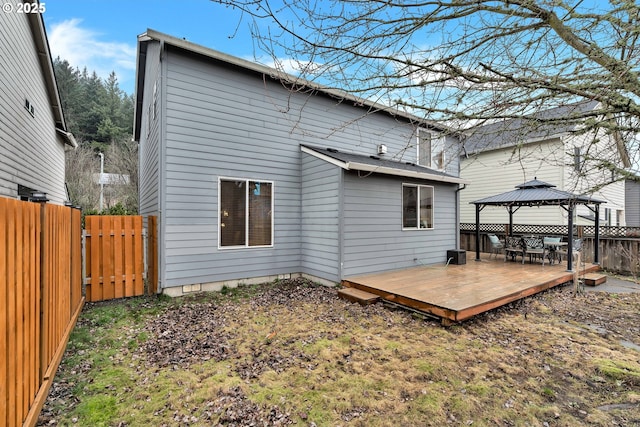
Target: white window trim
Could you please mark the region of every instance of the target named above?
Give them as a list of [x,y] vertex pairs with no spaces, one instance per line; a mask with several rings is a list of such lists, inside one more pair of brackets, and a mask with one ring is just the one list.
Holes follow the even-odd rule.
[[[445,171],[447,159],[446,152],[446,141],[445,137],[437,133],[432,132],[425,128],[418,127],[416,134],[416,164],[438,171]],[[420,134],[425,133],[430,136],[430,147],[429,159],[430,161],[428,165],[422,164],[420,161],[420,143],[421,141]],[[442,147],[442,167],[438,167],[434,166],[434,147]]]
[[[225,250],[250,249],[270,248],[274,247],[275,240],[274,227],[274,222],[275,214],[274,210],[275,190],[275,185],[274,181],[251,178],[239,178],[218,176],[218,197],[217,210],[218,222],[217,226],[218,242],[218,250]],[[249,199],[249,192],[245,191],[245,231],[246,241],[244,245],[228,246],[221,246],[221,227],[222,219],[220,214],[221,198],[221,181],[245,181],[247,191],[249,187],[249,182],[254,182],[267,183],[271,184],[271,245],[264,245],[250,246],[248,237],[249,235]]]
[[[435,187],[430,185],[417,184],[409,183],[402,183],[401,204],[401,223],[402,231],[423,231],[434,230],[435,228],[436,217],[435,216],[435,208],[436,204],[435,199]],[[420,196],[420,187],[431,188],[432,192],[432,208],[433,214],[432,223],[432,227],[427,228],[413,227],[404,227],[404,211],[403,213],[404,205],[403,201],[404,193],[404,187],[414,187],[418,188],[418,194],[417,203],[419,204]],[[417,206],[417,213],[419,216],[419,206]],[[417,218],[419,224],[420,217]]]
[[[423,128],[417,128],[416,135],[416,164],[421,165],[419,166],[431,167],[431,165],[425,165],[420,162],[421,157],[421,153],[420,149],[421,145],[421,133],[425,133],[429,135],[430,137],[430,141],[432,141],[431,136],[432,138],[432,134],[427,129]],[[431,160],[431,155],[430,158]]]

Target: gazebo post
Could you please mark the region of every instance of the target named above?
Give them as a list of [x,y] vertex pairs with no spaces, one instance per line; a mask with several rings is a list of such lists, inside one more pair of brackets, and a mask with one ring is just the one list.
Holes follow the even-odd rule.
[[568,234],[567,257],[567,271],[572,273],[573,269],[572,261],[573,257],[573,215],[574,207],[572,202],[569,202],[567,207],[568,219]]
[[475,261],[479,261],[481,260],[480,255],[480,205],[476,203],[476,227],[475,236],[476,256]]
[[600,239],[599,226],[599,204],[597,203],[596,202],[594,211],[595,215],[595,227],[594,250],[594,264],[599,264],[599,243]]
[[509,218],[509,236],[513,237],[513,206],[509,206],[508,208]]

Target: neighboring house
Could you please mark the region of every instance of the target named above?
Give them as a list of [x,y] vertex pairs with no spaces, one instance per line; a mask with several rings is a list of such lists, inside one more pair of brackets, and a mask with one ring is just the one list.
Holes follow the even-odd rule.
[[[463,139],[463,156],[461,160],[461,177],[472,183],[461,193],[461,223],[475,223],[475,208],[470,202],[511,190],[517,185],[536,179],[555,185],[557,189],[579,194],[591,195],[595,198],[606,201],[600,208],[601,225],[625,225],[625,183],[609,170],[595,167],[596,162],[606,160],[621,168],[628,168],[628,156],[623,144],[616,134],[609,134],[604,132],[582,131],[579,125],[559,122],[533,124],[523,119],[509,119],[474,128]],[[555,206],[520,210],[513,216],[515,224],[567,225],[567,212]],[[582,112],[595,111],[598,106],[597,102],[582,102],[537,113],[534,117],[570,117]],[[482,223],[508,223],[508,214],[506,209],[498,207],[488,207],[482,211]],[[584,225],[593,224],[594,214],[586,206],[577,206],[575,223]]]
[[[128,174],[101,173],[93,173],[92,177],[95,184],[100,185],[101,197],[103,205],[103,209],[107,209],[115,206],[119,203],[124,205],[126,202],[126,196],[129,191],[130,177]],[[94,209],[99,209],[99,206],[95,206]]]
[[130,185],[130,179],[128,174],[98,173],[93,173],[93,179],[96,184],[101,184],[107,186],[113,186]]
[[625,182],[625,197],[626,207],[625,212],[626,226],[635,227],[640,227],[640,181],[627,179]]
[[194,290],[219,289],[224,284],[263,281],[302,273],[324,282],[335,283],[347,276],[446,262],[446,250],[459,248],[458,218],[459,156],[457,141],[444,135],[445,128],[333,89],[326,89],[281,72],[150,30],[139,37],[134,138],[139,142],[140,164],[140,214],[159,216],[159,279],[163,292],[176,296]]
[[51,203],[62,204],[68,200],[65,184],[65,149],[77,146],[73,135],[68,132],[63,114],[44,25],[41,14],[0,13],[0,56],[2,60],[0,67],[0,196],[28,200],[34,191],[46,193]]

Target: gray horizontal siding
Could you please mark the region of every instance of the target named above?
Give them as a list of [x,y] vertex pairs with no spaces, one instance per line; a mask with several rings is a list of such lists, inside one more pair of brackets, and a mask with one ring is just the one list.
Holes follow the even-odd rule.
[[[350,105],[342,105],[336,100],[310,94],[286,91],[281,84],[223,67],[169,49],[165,57],[166,75],[163,81],[166,97],[164,115],[164,195],[163,210],[165,279],[163,286],[176,286],[270,275],[304,272],[332,280],[339,279],[338,179],[341,171],[336,167],[311,158],[306,165],[301,165],[300,143],[312,144],[370,155],[376,153],[377,144],[386,143],[390,154],[406,153],[402,160],[415,162],[415,150],[406,150],[412,139],[413,127],[386,115],[373,115]],[[218,181],[221,177],[274,181],[274,246],[269,248],[218,249]],[[362,197],[367,198],[370,190],[364,186]],[[308,173],[303,181],[301,167]]]
[[340,222],[340,205],[341,169],[307,154],[302,153],[302,250],[301,254],[302,272],[336,282],[340,281]]
[[[50,101],[26,14],[2,13],[0,17],[0,57],[2,61],[0,68],[0,196],[17,197],[17,189],[19,184],[48,193],[48,197],[53,203],[60,204],[66,200],[65,183],[64,143],[55,132],[55,124]],[[33,118],[25,108],[25,99],[29,100],[36,110]]]
[[[160,153],[162,106],[162,91],[161,64],[159,60],[160,48],[158,42],[148,45],[145,76],[144,103],[140,113],[142,114],[139,151],[139,173],[140,177],[139,200],[139,212],[143,215],[158,215],[160,208],[160,188],[161,184]],[[153,101],[153,85],[157,84],[158,111],[155,119],[149,116],[149,106]]]
[[363,178],[354,173],[346,173],[345,177],[344,192],[343,236],[344,242],[343,277],[410,267],[418,265],[446,262],[446,250],[455,248],[457,225],[455,219],[455,191],[458,186],[434,184],[434,230],[402,230],[402,183],[415,183],[424,185],[428,183],[389,177],[374,174]]
[[[299,218],[300,214],[299,152],[269,146],[269,140],[254,129],[264,127],[264,123],[249,120],[245,115],[252,113],[238,108],[238,99],[247,99],[240,89],[231,92],[224,84],[215,87],[207,76],[201,75],[197,78],[180,70],[193,62],[174,55],[168,55],[166,146],[166,201],[165,220],[167,229],[166,252],[167,274],[165,286],[210,282],[300,272]],[[218,249],[218,181],[221,177],[274,181],[274,246],[270,248]],[[191,223],[196,230],[185,234],[185,228]]]
[[[626,225],[636,227],[640,226],[640,182],[626,181],[625,184],[625,215]],[[602,210],[601,215],[602,217]]]

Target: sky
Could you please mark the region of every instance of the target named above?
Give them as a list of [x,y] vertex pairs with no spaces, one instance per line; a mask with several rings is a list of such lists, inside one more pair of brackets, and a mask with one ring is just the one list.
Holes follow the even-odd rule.
[[89,72],[96,71],[101,78],[106,78],[111,71],[115,71],[122,90],[129,94],[133,94],[134,86],[137,36],[149,28],[245,59],[254,60],[254,49],[248,25],[250,20],[241,16],[240,12],[207,0],[40,0],[45,7],[44,19],[52,56],[67,60],[72,66],[82,69],[86,67]]

